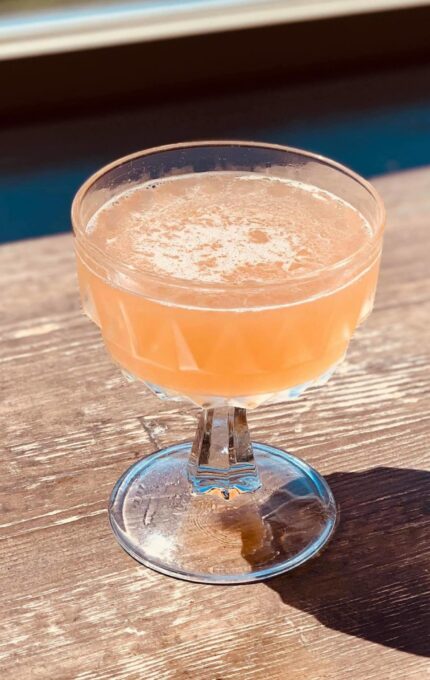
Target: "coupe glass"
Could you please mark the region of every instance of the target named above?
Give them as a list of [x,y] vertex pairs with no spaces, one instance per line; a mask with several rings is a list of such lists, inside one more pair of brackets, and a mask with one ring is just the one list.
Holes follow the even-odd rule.
[[[291,148],[265,144],[232,141],[180,144],[147,150],[122,158],[97,172],[79,190],[71,207],[79,282],[84,311],[100,328],[107,350],[129,379],[142,381],[161,399],[186,400],[202,408],[194,441],[176,444],[144,457],[130,467],[116,483],[109,503],[109,516],[114,533],[122,547],[139,562],[162,573],[197,582],[228,584],[258,581],[289,571],[318,554],[333,534],[336,523],[336,503],[326,481],[309,464],[271,445],[251,442],[245,412],[264,402],[296,398],[308,387],[325,383],[344,356],[353,332],[372,309],[378,273],[384,220],[383,203],[371,185],[347,168],[318,155]],[[197,283],[152,273],[112,258],[93,243],[87,225],[100,207],[129,188],[146,181],[193,173],[215,172],[228,170],[253,172],[302,182],[332,193],[358,210],[372,228],[371,238],[347,259],[285,282],[246,286]]]

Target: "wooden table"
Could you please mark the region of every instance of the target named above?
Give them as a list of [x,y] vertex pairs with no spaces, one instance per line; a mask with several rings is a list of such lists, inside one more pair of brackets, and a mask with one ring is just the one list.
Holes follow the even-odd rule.
[[342,519],[335,538],[322,556],[296,573],[265,583],[227,588],[190,584],[162,576],[138,565],[118,547],[108,525],[106,509],[109,492],[121,472],[135,459],[170,443],[192,436],[197,411],[170,403],[162,403],[138,385],[126,385],[103,349],[98,329],[80,313],[70,234],[0,248],[1,331],[1,577],[0,674],[1,680],[191,680],[392,680],[430,679],[430,474],[427,470],[430,458],[430,169],[381,178],[377,183],[387,203],[389,219],[381,278],[374,314],[354,338],[347,360],[327,387],[312,391],[298,402],[262,407],[251,414],[250,424],[257,439],[285,447],[303,457],[325,474],[340,504]]

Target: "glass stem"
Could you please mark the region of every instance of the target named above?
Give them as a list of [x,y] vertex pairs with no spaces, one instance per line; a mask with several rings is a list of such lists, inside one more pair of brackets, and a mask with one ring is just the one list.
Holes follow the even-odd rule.
[[194,493],[219,492],[226,500],[236,493],[252,492],[258,489],[261,485],[254,458],[247,421],[245,408],[221,407],[202,410],[188,465],[188,475]]

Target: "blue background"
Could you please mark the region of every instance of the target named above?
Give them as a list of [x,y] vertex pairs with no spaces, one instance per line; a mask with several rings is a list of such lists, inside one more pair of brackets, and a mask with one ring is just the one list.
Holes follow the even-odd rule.
[[119,156],[154,145],[192,139],[212,138],[253,139],[297,146],[324,154],[346,164],[365,176],[372,176],[430,164],[430,71],[429,66],[398,71],[383,71],[369,75],[291,85],[287,82],[268,83],[261,87],[226,93],[200,94],[181,100],[170,98],[161,103],[146,101],[124,109],[111,104],[107,109],[68,118],[11,124],[0,129],[0,242],[70,230],[70,204],[76,190],[84,179],[97,168]]

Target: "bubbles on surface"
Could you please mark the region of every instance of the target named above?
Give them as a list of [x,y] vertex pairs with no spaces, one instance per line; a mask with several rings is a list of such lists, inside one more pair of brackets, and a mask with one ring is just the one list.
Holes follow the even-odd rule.
[[358,211],[334,195],[310,185],[256,173],[213,172],[183,175],[161,180],[151,180],[124,192],[98,210],[88,225],[87,232],[95,243],[114,259],[156,275],[173,277],[192,282],[241,285],[288,281],[299,275],[309,273],[347,258],[371,238],[371,228]]

